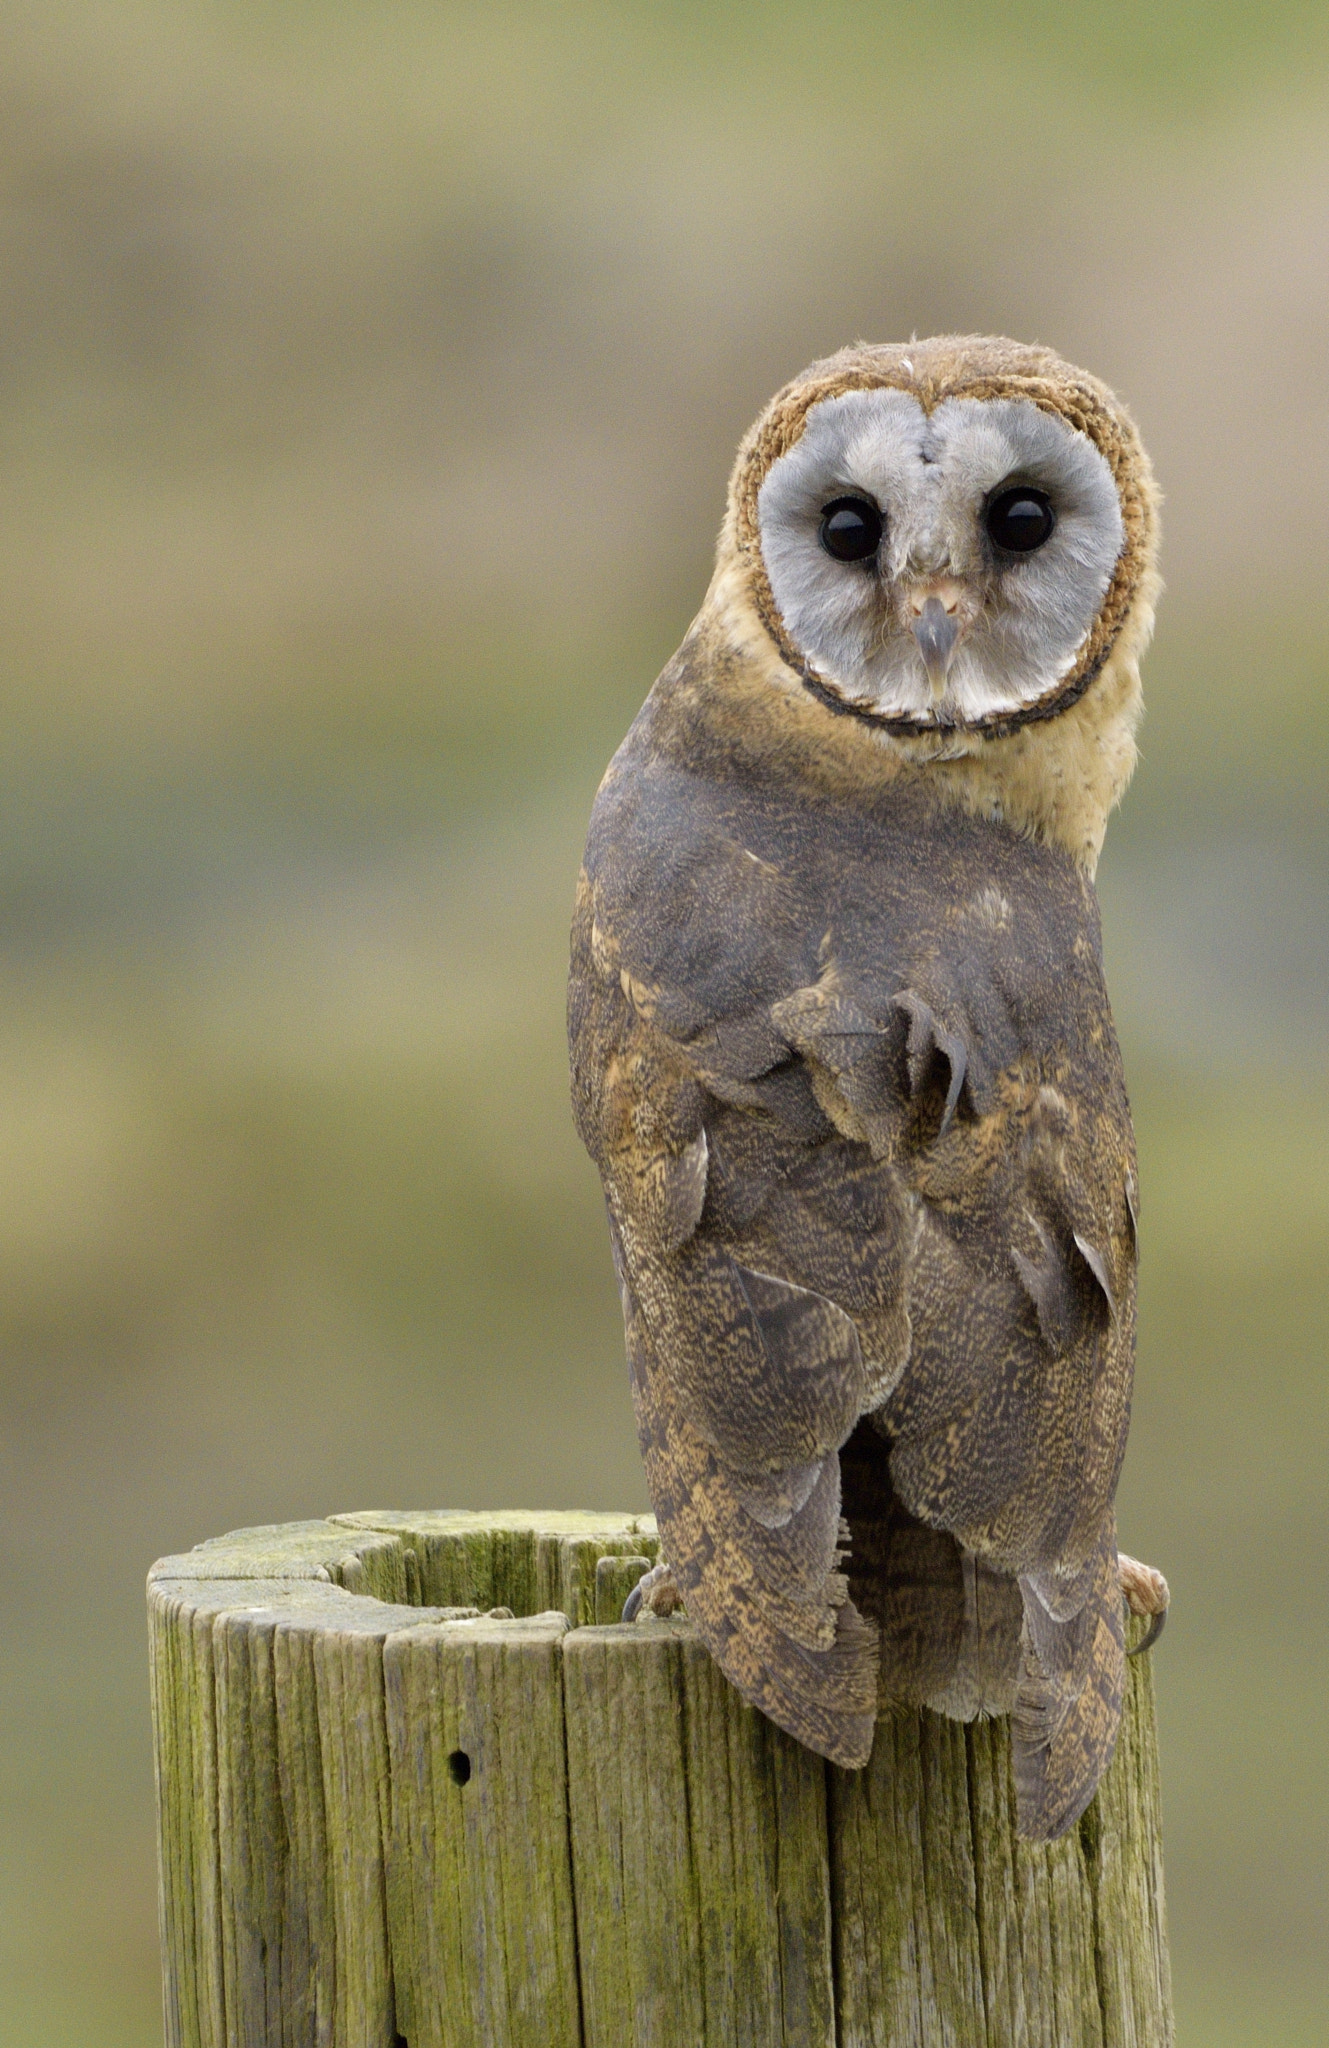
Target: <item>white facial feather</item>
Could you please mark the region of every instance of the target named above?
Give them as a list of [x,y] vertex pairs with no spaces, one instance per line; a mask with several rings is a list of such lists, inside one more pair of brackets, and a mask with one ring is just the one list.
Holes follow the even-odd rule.
[[[790,640],[815,670],[852,700],[880,714],[928,722],[975,722],[1021,708],[1048,694],[1070,670],[1102,604],[1123,543],[1122,513],[1109,464],[1089,439],[1027,400],[951,398],[928,415],[907,392],[851,391],[811,407],[800,442],[770,468],[757,498],[761,548],[771,588]],[[962,629],[940,702],[934,694],[910,626],[908,595],[939,575],[962,584]],[[1039,549],[1019,556],[999,552],[986,532],[983,512],[999,486],[1031,484],[1050,498],[1057,518],[1053,533]],[[840,562],[820,545],[823,508],[838,496],[872,499],[886,522],[879,556],[865,563]]]

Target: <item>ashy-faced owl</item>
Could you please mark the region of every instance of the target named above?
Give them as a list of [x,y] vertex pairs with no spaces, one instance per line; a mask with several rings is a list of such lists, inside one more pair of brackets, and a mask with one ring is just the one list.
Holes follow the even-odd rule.
[[781,390],[739,449],[710,592],[607,772],[592,815],[573,933],[570,1022],[575,1118],[605,1187],[647,1480],[673,1582],[699,1635],[740,1693],[801,1741],[844,1767],[866,1762],[880,1703],[920,1703],[957,1717],[1011,1713],[1021,1831],[1055,1837],[1080,1816],[1112,1754],[1123,1684],[1123,1602],[1162,1613],[1163,1580],[1118,1558],[1113,1504],[1131,1401],[1135,1315],[1136,1169],[1129,1110],[1103,975],[1093,875],[1107,816],[1129,778],[1156,579],[1156,492],[1134,425],[1109,390],[1044,349],[992,338],[950,338],[842,351]]

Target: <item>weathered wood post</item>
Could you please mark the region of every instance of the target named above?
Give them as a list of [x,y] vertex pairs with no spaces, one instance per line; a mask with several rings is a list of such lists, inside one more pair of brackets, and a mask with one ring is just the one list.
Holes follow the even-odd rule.
[[853,1775],[824,1765],[743,1704],[679,1620],[615,1625],[625,1594],[657,1549],[652,1520],[608,1514],[364,1513],[232,1534],[153,1567],[149,1588],[167,2048],[806,2048],[1164,2048],[1172,2039],[1150,1658],[1131,1662],[1122,1734],[1111,1770],[1079,1828],[1047,1849],[1017,1842],[1005,1723],[962,1725],[919,1712],[884,1716],[868,1768]]

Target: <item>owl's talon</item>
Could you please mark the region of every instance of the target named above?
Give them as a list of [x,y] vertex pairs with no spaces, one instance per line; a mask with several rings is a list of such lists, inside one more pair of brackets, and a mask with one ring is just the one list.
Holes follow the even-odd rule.
[[1131,1656],[1141,1655],[1158,1641],[1165,1626],[1170,1599],[1167,1581],[1160,1572],[1123,1554],[1119,1554],[1118,1563],[1121,1589],[1129,1611],[1135,1615],[1152,1617],[1150,1626],[1142,1640],[1126,1653]]
[[1126,1654],[1132,1657],[1139,1656],[1154,1646],[1160,1638],[1166,1624],[1167,1610],[1165,1609],[1153,1617],[1149,1627],[1141,1641],[1129,1649]]
[[668,1563],[662,1560],[642,1576],[630,1592],[624,1604],[621,1618],[624,1623],[635,1622],[644,1607],[647,1613],[664,1618],[683,1608],[683,1600]]

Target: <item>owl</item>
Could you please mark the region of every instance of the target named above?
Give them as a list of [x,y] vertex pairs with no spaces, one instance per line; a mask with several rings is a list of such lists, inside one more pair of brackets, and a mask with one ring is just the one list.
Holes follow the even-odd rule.
[[607,771],[594,804],[573,925],[569,1017],[574,1118],[603,1180],[626,1329],[635,1417],[668,1574],[650,1599],[681,1598],[696,1632],[740,1694],[798,1740],[844,1768],[865,1764],[881,1707],[912,1703],[958,1718],[1010,1714],[1020,1832],[1050,1840],[1076,1822],[1108,1764],[1121,1714],[1125,1607],[1163,1616],[1162,1576],[1118,1556],[1113,1502],[1128,1425],[1135,1333],[1137,1177],[1130,1113],[1104,978],[1093,878],[1108,815],[1129,781],[1156,593],[1157,492],[1134,423],[1110,391],[1045,348],[979,336],[849,348],[814,365],[777,394],[740,446],[708,596]]

